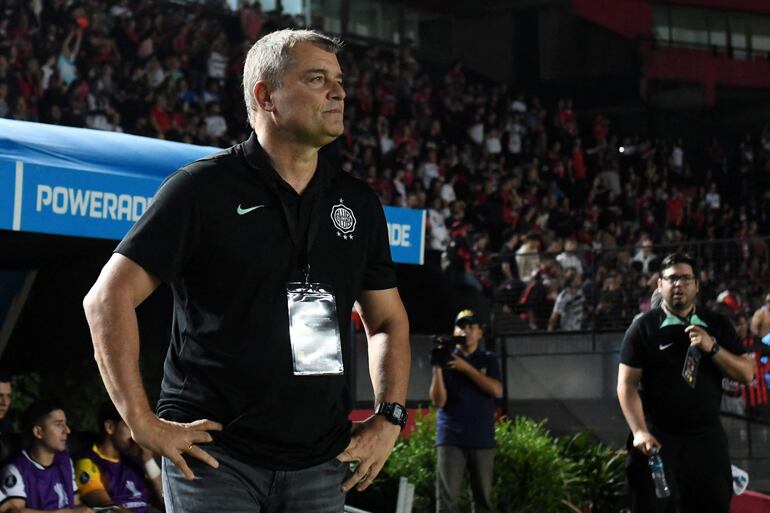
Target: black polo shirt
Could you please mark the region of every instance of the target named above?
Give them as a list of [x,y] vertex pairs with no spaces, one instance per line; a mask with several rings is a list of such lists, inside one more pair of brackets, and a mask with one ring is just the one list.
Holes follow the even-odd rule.
[[[365,184],[320,160],[315,175],[301,197],[279,177],[253,134],[248,141],[179,169],[164,182],[150,207],[115,250],[172,286],[174,307],[171,343],[165,362],[158,414],[165,419],[185,422],[206,417],[223,423],[226,429],[214,439],[237,458],[271,469],[298,469],[324,462],[342,451],[348,443],[350,402],[344,375],[294,376],[288,328],[286,283],[301,280],[307,230],[315,225],[315,234],[309,254],[310,280],[331,285],[335,293],[344,355],[348,353],[351,309],[361,290],[378,290],[396,287],[394,267],[391,260],[384,213],[374,192]],[[299,237],[296,243],[290,233],[287,215]]]
[[700,325],[725,349],[736,355],[744,354],[743,347],[730,321],[717,313],[699,307],[689,320],[667,315],[662,308],[654,309],[638,318],[627,330],[621,347],[620,362],[631,367],[642,369],[641,390],[642,403],[648,427],[670,433],[693,433],[708,430],[719,426],[719,415],[722,392],[722,373],[710,357],[704,355],[700,360],[695,389],[691,388],[681,376],[690,341],[684,330],[690,323]]

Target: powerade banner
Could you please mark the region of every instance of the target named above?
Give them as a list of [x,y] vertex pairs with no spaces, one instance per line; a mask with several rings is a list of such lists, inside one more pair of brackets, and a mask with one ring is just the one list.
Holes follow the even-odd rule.
[[387,223],[392,259],[396,262],[422,265],[424,261],[424,247],[426,223],[426,210],[419,210],[385,206],[384,210]]
[[95,173],[79,173],[54,167],[34,164],[22,167],[20,193],[17,197],[14,209],[19,214],[11,230],[95,238],[120,239],[130,228],[152,202],[152,198],[160,183],[156,177],[133,177],[117,176]]
[[[0,229],[71,236],[120,240],[152,203],[154,194],[166,176],[186,163],[216,152],[218,148],[197,146],[114,133],[0,119]],[[425,211],[385,207],[386,216],[393,260],[400,263],[422,264],[425,232]]]
[[120,239],[149,206],[155,193],[163,179],[183,164],[217,152],[218,148],[197,146],[118,133],[0,119],[0,229],[92,238]]

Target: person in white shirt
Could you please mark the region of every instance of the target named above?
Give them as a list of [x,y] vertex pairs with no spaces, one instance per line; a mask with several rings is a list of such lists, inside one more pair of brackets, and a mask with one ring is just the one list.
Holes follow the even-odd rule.
[[646,238],[641,241],[639,250],[632,259],[632,262],[640,262],[642,265],[642,274],[651,274],[650,265],[657,257],[653,251],[653,242],[649,239]]
[[485,140],[485,144],[487,152],[491,155],[497,155],[501,153],[502,149],[499,132],[496,129],[492,129],[487,135]]
[[710,184],[709,191],[705,197],[705,201],[709,208],[713,210],[718,210],[721,205],[721,198],[719,193],[717,189],[717,184],[713,182]]
[[527,106],[523,96],[520,95],[513,101],[511,106],[511,110],[518,113],[525,113],[527,110]]
[[522,151],[522,142],[526,129],[522,122],[519,114],[515,114],[507,126],[508,137],[507,148],[508,152],[512,155],[518,156]]
[[446,250],[450,239],[449,231],[446,225],[446,217],[443,212],[443,201],[439,198],[434,198],[430,209],[428,209],[428,222],[430,229],[430,236],[429,243],[430,249],[442,252]]
[[418,174],[422,181],[426,189],[429,189],[432,181],[440,176],[439,170],[438,157],[435,149],[428,150],[428,161],[423,162],[418,171]]
[[565,271],[568,269],[574,269],[578,274],[583,275],[583,267],[581,259],[577,256],[576,252],[578,245],[576,239],[570,238],[565,241],[564,251],[557,255],[556,260]]
[[519,271],[520,279],[525,283],[529,283],[533,274],[537,269],[540,263],[540,257],[539,253],[541,250],[542,244],[539,238],[529,233],[525,238],[523,243],[516,252],[515,260]]
[[454,185],[457,179],[457,175],[452,175],[447,182],[443,183],[441,187],[440,195],[445,204],[450,204],[456,200],[456,194],[454,189]]
[[576,331],[581,329],[584,316],[584,312],[585,298],[581,290],[582,279],[580,274],[574,268],[570,268],[565,272],[564,279],[564,287],[558,295],[555,302],[548,324],[548,330],[553,331],[557,329],[564,331]]
[[225,118],[221,115],[219,103],[213,103],[215,102],[209,104],[209,114],[206,116],[205,121],[208,132],[211,136],[218,139],[226,134],[227,130],[227,124]]
[[481,145],[484,140],[484,133],[485,135],[484,125],[480,113],[477,113],[474,117],[473,123],[468,127],[467,131],[468,135],[473,142],[478,145]]

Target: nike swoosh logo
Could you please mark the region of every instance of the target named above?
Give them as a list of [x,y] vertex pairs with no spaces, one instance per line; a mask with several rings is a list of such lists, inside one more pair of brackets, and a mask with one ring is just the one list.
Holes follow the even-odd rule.
[[670,343],[665,345],[661,344],[659,346],[659,350],[664,350],[672,346],[673,344],[674,343]]
[[237,214],[240,215],[244,215],[249,213],[259,208],[261,208],[265,206],[263,205],[259,205],[247,208],[242,208],[240,204],[239,204],[237,208]]

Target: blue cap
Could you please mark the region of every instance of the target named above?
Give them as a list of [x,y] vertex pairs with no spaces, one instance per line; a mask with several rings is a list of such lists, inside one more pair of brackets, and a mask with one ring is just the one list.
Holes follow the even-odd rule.
[[474,311],[469,309],[465,309],[458,313],[455,319],[455,325],[460,326],[470,324],[480,324],[479,320]]

